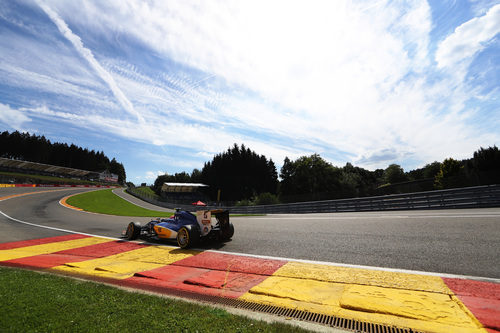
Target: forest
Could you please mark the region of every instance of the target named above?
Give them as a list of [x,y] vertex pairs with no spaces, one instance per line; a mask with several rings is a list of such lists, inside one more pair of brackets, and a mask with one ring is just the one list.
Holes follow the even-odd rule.
[[201,183],[209,185],[205,192],[211,199],[216,200],[219,189],[223,195],[224,201],[237,201],[249,199],[257,195],[264,193],[270,193],[276,195],[279,182],[275,164],[271,159],[268,160],[265,156],[259,155],[242,145],[233,144],[235,145],[226,151],[219,154],[215,155],[212,161],[205,163],[202,170],[194,169],[191,174],[185,172],[177,173],[173,175],[162,175],[157,178],[153,186],[154,191],[159,195],[161,187],[164,182],[188,182]]
[[493,184],[500,184],[500,151],[496,146],[478,149],[470,159],[459,160],[448,158],[441,162],[432,162],[421,168],[406,172],[397,164],[391,164],[387,168],[371,171],[348,163],[342,167],[334,166],[317,154],[299,157],[295,160],[285,159],[279,174],[273,161],[252,151],[243,145],[235,144],[226,151],[216,155],[211,161],[205,163],[202,170],[195,169],[190,173],[182,172],[171,175],[166,174],[158,177],[152,187],[158,195],[164,182],[190,182],[208,184],[207,194],[211,200],[216,200],[220,189],[222,202],[244,205],[266,204],[348,198],[423,191]]
[[21,160],[65,167],[90,171],[101,172],[107,170],[112,173],[118,175],[118,182],[124,185],[126,178],[126,174],[123,165],[114,159],[110,160],[102,151],[98,152],[92,150],[84,149],[73,144],[69,145],[65,143],[54,142],[54,143],[42,136],[26,133],[21,133],[17,131],[10,133],[5,131],[0,134],[0,157]]
[[[317,154],[302,156],[294,160],[285,157],[279,173],[274,162],[270,159],[251,150],[243,144],[235,144],[225,151],[215,155],[211,161],[205,162],[202,170],[194,169],[191,173],[183,172],[158,176],[151,188],[158,194],[164,182],[179,182],[202,183],[210,186],[204,190],[209,199],[215,201],[220,197],[222,202],[243,205],[266,204],[348,198],[423,191],[493,184],[500,184],[500,152],[497,147],[481,148],[473,153],[472,158],[461,160],[448,158],[441,162],[435,161],[421,168],[406,172],[399,164],[391,164],[386,168],[372,171],[347,163],[342,167],[334,166]],[[126,174],[123,165],[114,159],[110,160],[103,152],[85,149],[72,144],[52,142],[44,137],[16,131],[11,133],[5,131],[0,134],[0,157],[54,165],[99,172],[106,170],[119,176],[119,182],[125,184]]]

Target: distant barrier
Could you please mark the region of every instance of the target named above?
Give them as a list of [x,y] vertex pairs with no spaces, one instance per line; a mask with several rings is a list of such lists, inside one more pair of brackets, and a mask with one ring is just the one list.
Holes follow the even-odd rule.
[[24,187],[68,187],[89,188],[116,188],[120,186],[99,185],[86,185],[66,184],[0,184],[0,188]]
[[[229,209],[231,213],[242,214],[318,213],[376,211],[430,209],[478,208],[493,207],[500,207],[500,185],[482,186],[402,194],[389,195],[372,197],[306,202],[284,204],[253,206],[234,206],[230,207],[212,206],[207,206],[207,210],[218,208]],[[160,201],[129,187],[127,192],[139,198],[156,205],[168,208],[180,208],[184,210],[194,211],[196,207],[189,205],[182,205]]]
[[0,188],[5,188],[22,187],[34,187],[37,185],[31,184],[0,184]]

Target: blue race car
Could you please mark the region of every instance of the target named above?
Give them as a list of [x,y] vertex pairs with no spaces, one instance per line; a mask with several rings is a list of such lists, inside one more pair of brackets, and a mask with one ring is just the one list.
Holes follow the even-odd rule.
[[130,240],[136,239],[142,236],[155,239],[161,239],[176,240],[179,247],[184,249],[195,246],[202,240],[206,239],[213,240],[220,242],[225,242],[230,240],[234,233],[234,226],[229,220],[229,211],[225,210],[205,210],[197,211],[195,215],[187,211],[183,211],[177,210],[173,217],[152,220],[143,226],[138,222],[130,222],[123,234],[124,237]]

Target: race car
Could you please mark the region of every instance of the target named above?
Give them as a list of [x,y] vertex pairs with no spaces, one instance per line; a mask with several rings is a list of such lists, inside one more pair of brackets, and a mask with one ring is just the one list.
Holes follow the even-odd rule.
[[187,211],[176,210],[175,214],[169,218],[160,218],[152,220],[143,226],[138,222],[130,222],[123,234],[124,237],[130,240],[136,239],[142,236],[154,239],[159,239],[176,240],[179,247],[184,249],[195,246],[202,240],[214,240],[220,242],[224,242],[229,241],[234,234],[234,226],[229,220],[229,211],[225,210],[201,210],[196,212],[196,215]]

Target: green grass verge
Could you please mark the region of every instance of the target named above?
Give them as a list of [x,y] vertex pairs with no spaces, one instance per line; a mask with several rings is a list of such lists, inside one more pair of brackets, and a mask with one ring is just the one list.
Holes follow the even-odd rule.
[[[68,204],[82,209],[86,211],[104,214],[122,216],[149,217],[166,217],[171,216],[174,211],[169,212],[149,210],[132,204],[112,193],[112,189],[106,189],[104,190],[93,191],[80,194],[70,197],[67,201]],[[230,217],[260,216],[264,216],[267,214],[231,214]]]
[[135,191],[136,191],[143,195],[158,199],[159,197],[150,187],[146,186],[147,187],[137,187],[132,190]]
[[307,332],[302,329],[282,323],[267,323],[233,315],[224,310],[146,294],[130,292],[113,287],[92,282],[77,280],[65,277],[18,269],[0,267],[0,303],[2,311],[0,318],[0,331],[5,332],[163,332]]
[[82,209],[86,211],[104,214],[122,216],[153,217],[166,217],[172,214],[168,212],[150,210],[135,205],[127,201],[112,193],[112,189],[93,191],[80,194],[70,197],[67,201],[68,204]]

